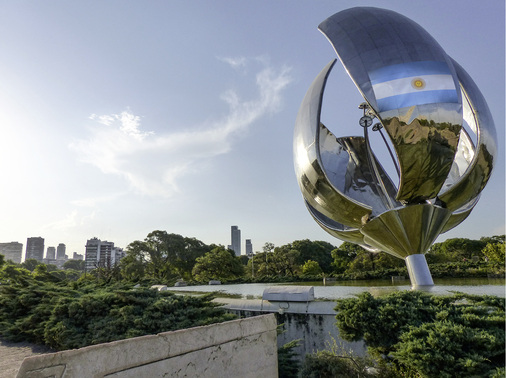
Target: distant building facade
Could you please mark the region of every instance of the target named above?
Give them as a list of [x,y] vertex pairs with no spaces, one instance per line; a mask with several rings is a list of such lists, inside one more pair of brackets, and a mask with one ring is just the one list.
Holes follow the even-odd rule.
[[253,248],[252,244],[251,239],[246,239],[245,242],[245,252],[248,256],[252,254],[253,254]]
[[26,251],[25,256],[25,260],[32,259],[34,259],[40,262],[42,262],[44,253],[44,238],[40,237],[29,237],[31,238],[27,238]]
[[56,251],[55,247],[54,247],[50,246],[52,247],[47,247],[46,255],[46,259],[51,260],[55,260],[56,258]]
[[66,248],[65,244],[61,243],[57,246],[56,253],[56,259],[59,260],[65,260],[69,257],[67,256],[66,255]]
[[57,265],[56,264],[56,248],[52,246],[49,246],[48,248],[47,246],[45,258],[41,261],[45,264]]
[[228,246],[228,248],[234,251],[236,256],[240,256],[241,254],[241,232],[238,226],[231,226],[231,245]]
[[76,260],[82,260],[84,259],[84,255],[82,254],[76,253],[78,252],[73,252],[73,259]]
[[85,258],[85,262],[86,270],[92,270],[98,267],[109,267],[113,266],[120,262],[118,261],[126,255],[122,248],[114,247],[114,242],[102,241],[97,238],[92,238],[87,241],[86,247]]
[[15,263],[21,263],[23,248],[23,244],[18,242],[11,242],[7,243],[0,243],[0,254],[4,255],[5,256],[5,260],[10,260]]

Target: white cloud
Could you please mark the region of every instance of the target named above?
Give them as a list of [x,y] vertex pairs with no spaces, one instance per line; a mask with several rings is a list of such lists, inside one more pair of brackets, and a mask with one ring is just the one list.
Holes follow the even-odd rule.
[[217,59],[228,64],[229,65],[234,69],[243,68],[245,67],[247,63],[247,59],[244,57],[218,57]]
[[106,195],[95,197],[93,197],[83,198],[71,201],[71,204],[75,206],[82,207],[86,207],[95,208],[99,205],[103,203],[106,203],[116,199],[121,196],[125,194],[126,193],[116,193],[114,194]]
[[237,92],[230,90],[220,96],[229,106],[229,112],[210,124],[194,128],[190,131],[155,134],[151,132],[142,131],[141,118],[128,109],[119,114],[99,115],[93,114],[90,118],[97,122],[90,130],[91,134],[89,138],[74,141],[69,147],[77,154],[79,160],[94,165],[104,173],[122,176],[137,193],[154,196],[168,197],[179,190],[178,182],[181,177],[190,173],[195,173],[210,158],[229,152],[235,137],[239,136],[261,117],[279,111],[282,103],[282,92],[291,81],[289,67],[283,67],[277,70],[265,65],[256,76],[255,84],[258,92],[257,98],[249,100],[242,100]]
[[73,210],[72,212],[68,214],[62,219],[57,220],[43,226],[43,232],[46,232],[48,230],[68,230],[76,227],[81,226],[88,222],[90,220],[94,219],[96,213],[93,210],[91,213],[83,215],[78,212],[77,210]]

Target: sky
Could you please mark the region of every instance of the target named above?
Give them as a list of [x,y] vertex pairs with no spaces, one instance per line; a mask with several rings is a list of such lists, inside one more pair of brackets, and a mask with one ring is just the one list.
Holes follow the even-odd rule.
[[[160,230],[196,238],[208,244],[230,245],[230,226],[237,225],[241,230],[244,251],[244,239],[251,239],[256,252],[268,241],[278,246],[302,239],[325,240],[337,246],[342,242],[329,235],[316,224],[306,210],[294,173],[292,150],[294,121],[305,92],[321,69],[336,56],[333,48],[317,28],[321,21],[340,11],[355,6],[372,6],[394,10],[422,25],[442,46],[446,52],[466,69],[485,96],[496,124],[499,154],[493,175],[473,213],[460,226],[440,236],[438,241],[456,237],[477,238],[505,233],[504,119],[505,99],[505,12],[503,0],[448,0],[304,1],[300,0],[238,1],[173,0],[169,1],[94,0],[80,1],[0,1],[0,177],[0,242],[17,241],[25,245],[28,237],[43,236],[46,247],[66,243],[68,255],[85,252],[86,240],[97,237],[124,248],[134,240],[143,240],[151,231]],[[338,61],[331,74],[325,95],[322,121],[339,137],[341,126],[360,136],[361,96]]]

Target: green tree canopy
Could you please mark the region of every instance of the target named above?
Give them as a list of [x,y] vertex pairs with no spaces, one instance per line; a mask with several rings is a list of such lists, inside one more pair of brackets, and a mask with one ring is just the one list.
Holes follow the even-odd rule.
[[135,241],[129,244],[126,250],[127,254],[125,262],[121,262],[122,273],[127,277],[139,278],[144,274],[149,277],[167,282],[177,278],[192,279],[192,270],[195,264],[197,258],[203,256],[206,252],[210,251],[210,247],[195,238],[184,237],[177,234],[170,234],[165,231],[156,230],[148,234],[144,241]]
[[84,260],[78,260],[70,259],[64,263],[62,267],[66,270],[71,269],[79,271],[84,271],[85,267],[85,263],[86,264]]
[[488,261],[499,264],[504,265],[506,261],[505,260],[505,244],[503,243],[487,243],[487,245],[483,248],[482,252],[488,260]]
[[305,263],[302,267],[302,273],[309,276],[316,276],[321,274],[322,270],[317,261],[309,260],[305,262]]
[[30,271],[34,271],[35,267],[40,264],[43,264],[35,259],[28,259],[21,263],[21,265],[22,267]]
[[287,276],[291,277],[295,276],[299,273],[300,267],[298,263],[300,252],[296,250],[287,248],[287,246],[282,246],[284,247],[274,248],[274,252],[263,252],[255,254],[252,259],[249,260],[248,265],[248,272],[252,270],[252,264],[255,272],[255,277],[263,276],[280,277]]
[[343,242],[339,247],[331,251],[331,256],[333,259],[332,265],[334,272],[339,273],[344,273],[348,268],[350,264],[359,254],[368,252],[360,246],[356,244],[348,242]]
[[278,249],[289,251],[294,250],[298,252],[296,260],[296,265],[302,266],[306,261],[311,260],[316,261],[324,272],[328,273],[332,271],[332,263],[333,261],[331,253],[336,247],[328,242],[322,241],[312,241],[308,239],[298,240],[280,247]]
[[488,237],[481,237],[480,240],[486,243],[490,243],[495,244],[493,243],[505,244],[506,235],[502,234],[504,235],[499,235]]
[[211,280],[220,280],[224,281],[233,280],[244,275],[244,266],[239,258],[229,252],[230,251],[221,246],[215,248],[201,257],[197,257],[195,265],[192,272],[195,279],[199,281],[204,282]]
[[429,250],[427,258],[429,262],[443,262],[456,261],[471,260],[475,256],[481,259],[482,255],[481,250],[486,246],[487,242],[480,240],[473,240],[465,238],[454,238],[452,239],[448,239],[441,243],[435,243]]

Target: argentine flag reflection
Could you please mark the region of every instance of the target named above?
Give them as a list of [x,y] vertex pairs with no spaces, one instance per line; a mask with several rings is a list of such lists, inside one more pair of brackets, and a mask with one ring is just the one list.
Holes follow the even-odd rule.
[[418,105],[436,103],[458,103],[459,100],[453,77],[449,68],[445,62],[429,61],[424,61],[420,62],[413,62],[383,67],[369,73],[373,90],[377,101],[378,111],[380,112]]

